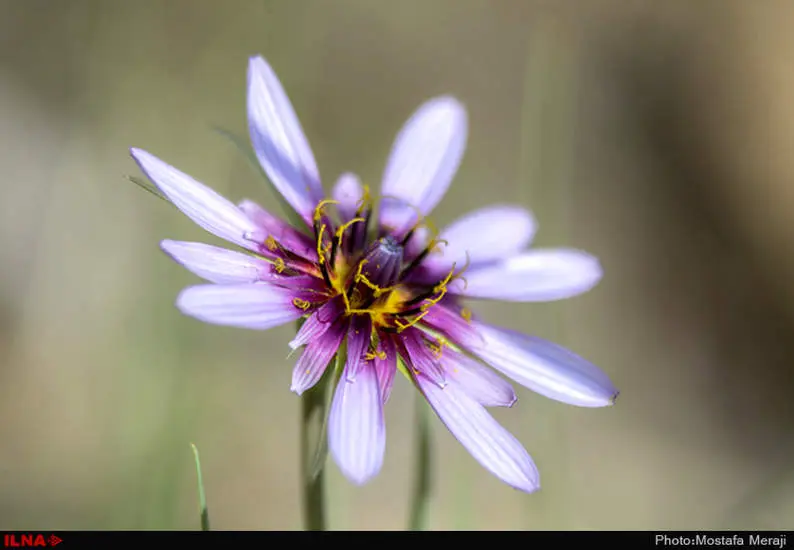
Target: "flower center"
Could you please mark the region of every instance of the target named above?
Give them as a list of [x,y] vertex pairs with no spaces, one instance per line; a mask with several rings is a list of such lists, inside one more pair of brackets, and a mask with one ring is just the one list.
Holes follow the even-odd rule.
[[434,284],[411,277],[431,251],[441,242],[433,237],[423,249],[409,252],[408,244],[420,226],[430,227],[420,215],[419,222],[401,237],[384,228],[369,234],[373,205],[366,190],[353,218],[345,223],[336,224],[325,212],[326,206],[337,203],[332,200],[321,201],[314,210],[313,223],[317,262],[307,270],[322,278],[324,289],[315,294],[317,302],[307,295],[307,299],[296,299],[295,306],[306,311],[331,299],[340,299],[346,316],[368,315],[371,319],[373,330],[399,333],[414,325],[427,315],[429,310],[446,296],[449,283],[460,277],[467,266],[457,271],[454,263],[446,276]]

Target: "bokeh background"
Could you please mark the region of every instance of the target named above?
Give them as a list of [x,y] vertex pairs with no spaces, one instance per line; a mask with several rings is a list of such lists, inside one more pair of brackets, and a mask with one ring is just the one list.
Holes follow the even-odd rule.
[[[304,125],[327,185],[342,171],[355,170],[376,187],[393,138],[416,105],[435,94],[453,93],[470,109],[470,138],[466,156],[452,190],[433,216],[439,226],[484,203],[515,202],[533,209],[541,225],[537,243],[580,247],[600,256],[607,276],[593,292],[565,302],[516,305],[476,304],[486,318],[561,342],[603,367],[623,392],[615,407],[598,410],[572,408],[520,390],[517,406],[495,414],[524,442],[541,469],[543,489],[530,497],[512,490],[480,468],[437,421],[433,423],[434,485],[430,524],[433,529],[612,529],[791,528],[794,515],[794,376],[794,1],[747,1],[313,0],[1,0],[0,13],[0,529],[197,529],[199,521],[190,441],[200,446],[212,526],[219,529],[300,529],[298,433],[299,399],[290,392],[289,326],[262,333],[208,326],[182,316],[172,306],[179,289],[198,280],[160,253],[161,238],[214,241],[183,216],[123,178],[138,174],[127,147],[143,147],[234,199],[252,198],[275,210],[272,192],[217,126],[245,137],[245,74],[248,55],[263,54],[278,72]],[[403,529],[411,480],[414,391],[400,379],[388,407],[388,454],[381,476],[363,488],[351,486],[329,465],[331,527],[338,529]]]

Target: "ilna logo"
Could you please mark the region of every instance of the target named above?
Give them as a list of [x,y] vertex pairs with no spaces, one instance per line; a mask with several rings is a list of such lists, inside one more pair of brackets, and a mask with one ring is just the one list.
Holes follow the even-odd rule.
[[3,535],[4,547],[9,548],[51,547],[53,547],[61,543],[62,539],[53,534],[48,536],[42,534],[22,533],[12,533]]

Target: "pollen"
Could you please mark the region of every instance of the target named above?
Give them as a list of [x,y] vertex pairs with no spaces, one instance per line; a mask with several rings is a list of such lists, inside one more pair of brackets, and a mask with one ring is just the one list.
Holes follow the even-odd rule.
[[463,319],[468,323],[471,323],[472,317],[472,311],[469,309],[465,307],[461,309],[460,314]]
[[277,241],[271,236],[273,235],[269,235],[265,241],[265,245],[270,251],[274,251],[278,249],[279,245]]
[[274,268],[278,274],[283,273],[286,269],[286,265],[283,259],[281,258],[276,258],[274,261]]
[[308,310],[311,306],[311,304],[309,301],[298,298],[294,298],[292,301],[293,305],[298,308],[304,311]]

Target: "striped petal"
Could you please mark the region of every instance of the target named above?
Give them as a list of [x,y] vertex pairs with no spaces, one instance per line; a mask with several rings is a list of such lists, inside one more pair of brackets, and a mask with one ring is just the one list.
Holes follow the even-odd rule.
[[528,247],[537,229],[536,221],[529,211],[521,207],[506,205],[495,205],[473,211],[455,221],[440,232],[439,237],[443,241],[438,248],[440,254],[430,254],[425,262],[425,266],[443,270],[448,270],[454,262],[461,267],[468,261],[473,265],[512,256]]
[[464,152],[467,136],[467,116],[463,105],[452,97],[442,96],[428,101],[419,107],[407,122],[397,136],[384,173],[382,183],[383,202],[380,215],[382,224],[392,228],[398,235],[415,221],[417,208],[424,215],[429,214],[446,192],[458,168]]
[[459,278],[449,285],[449,292],[468,297],[523,302],[544,302],[569,298],[590,291],[602,278],[602,269],[596,257],[582,251],[567,249],[533,249],[499,263],[471,270],[465,274],[465,281]]
[[422,375],[416,375],[415,381],[429,403],[443,423],[456,438],[483,467],[509,485],[524,492],[533,492],[539,488],[539,474],[531,457],[519,442],[488,413],[484,407],[455,384],[450,384],[442,389]]
[[262,167],[275,187],[289,204],[310,224],[314,207],[323,196],[319,174],[314,157],[296,114],[275,72],[261,56],[250,58],[248,70],[248,119],[250,136],[255,153]]
[[145,151],[132,147],[131,154],[143,172],[174,205],[194,222],[207,231],[230,242],[255,251],[259,247],[251,241],[251,236],[257,232],[255,224],[235,205],[211,189]]
[[339,348],[345,333],[346,323],[337,322],[322,334],[308,343],[293,370],[291,390],[299,395],[314,386],[320,379]]
[[385,452],[386,434],[380,389],[377,374],[369,363],[363,368],[359,369],[354,378],[348,373],[341,377],[337,386],[329,415],[328,432],[329,450],[343,474],[354,483],[363,484],[375,476],[381,469]]
[[450,350],[443,350],[443,362],[448,380],[457,384],[465,392],[483,406],[490,407],[510,407],[517,401],[517,397],[512,386],[489,368],[477,361],[460,353]]
[[257,284],[222,285],[216,284],[192,286],[183,290],[177,298],[176,305],[182,313],[207,323],[260,330],[272,328],[300,318],[305,312],[293,305],[293,293],[288,290],[268,284],[259,283]]
[[168,240],[164,240],[160,243],[162,250],[177,262],[196,275],[208,281],[218,284],[228,284],[251,283],[267,279],[270,271],[269,264],[265,261],[247,254],[201,243]]
[[569,404],[584,407],[600,407],[612,405],[619,393],[607,375],[596,366],[570,351],[560,346],[537,337],[531,336],[481,323],[476,323],[478,330],[485,340],[485,345],[475,348],[473,352],[492,367],[533,391],[552,399]]

